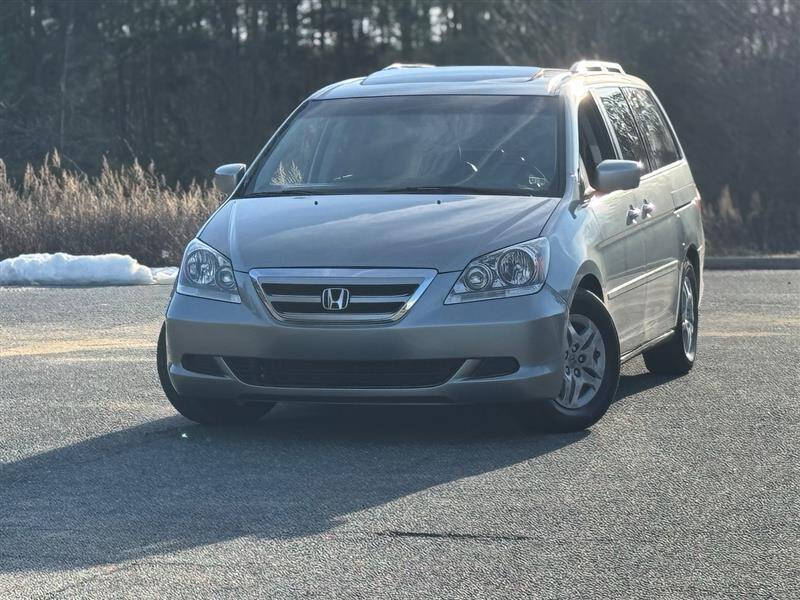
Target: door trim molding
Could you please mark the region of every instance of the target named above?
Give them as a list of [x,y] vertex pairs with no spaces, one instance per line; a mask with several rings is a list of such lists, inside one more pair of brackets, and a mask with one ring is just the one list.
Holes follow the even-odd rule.
[[676,259],[668,263],[648,271],[608,291],[607,295],[610,300],[635,287],[639,286],[668,273],[675,269],[680,262]]

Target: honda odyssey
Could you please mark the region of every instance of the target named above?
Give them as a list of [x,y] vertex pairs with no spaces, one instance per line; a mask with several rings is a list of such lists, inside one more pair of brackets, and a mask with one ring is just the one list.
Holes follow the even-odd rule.
[[158,371],[166,396],[181,414],[200,423],[245,423],[259,419],[277,402],[376,403],[511,403],[537,428],[560,431],[579,430],[594,424],[613,402],[622,363],[640,354],[652,373],[687,373],[695,362],[704,252],[699,194],[675,131],[651,88],[613,62],[581,61],[567,70],[531,67],[434,67],[426,65],[393,65],[370,75],[333,84],[313,94],[290,115],[251,164],[228,164],[217,169],[214,182],[228,197],[187,246],[158,343]]

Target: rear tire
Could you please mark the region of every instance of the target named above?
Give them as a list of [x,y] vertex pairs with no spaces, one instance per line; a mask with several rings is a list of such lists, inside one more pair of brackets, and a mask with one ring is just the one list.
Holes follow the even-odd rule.
[[274,403],[251,402],[243,404],[238,404],[231,400],[197,398],[189,397],[179,394],[169,378],[166,352],[166,325],[162,324],[157,347],[157,363],[159,379],[165,394],[172,405],[180,414],[190,420],[201,424],[212,425],[241,425],[255,423],[274,407]]
[[564,382],[561,393],[557,399],[533,403],[522,408],[533,427],[541,431],[554,432],[570,432],[584,430],[596,423],[605,413],[613,401],[618,386],[620,370],[620,353],[618,337],[614,323],[603,302],[588,290],[577,289],[569,311],[569,322],[564,341]]
[[686,263],[682,270],[677,323],[674,334],[666,343],[643,353],[644,362],[650,372],[656,374],[686,374],[691,370],[695,363],[698,329],[698,303],[697,282],[694,270],[690,263]]

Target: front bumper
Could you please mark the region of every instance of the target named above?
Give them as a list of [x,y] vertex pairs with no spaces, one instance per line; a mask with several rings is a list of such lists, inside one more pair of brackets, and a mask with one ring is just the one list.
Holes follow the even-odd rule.
[[[174,294],[166,313],[168,371],[177,393],[188,396],[237,400],[290,401],[316,401],[348,403],[467,403],[532,401],[553,398],[559,393],[562,380],[562,345],[566,308],[564,299],[547,286],[535,295],[451,305],[442,304],[459,273],[439,273],[408,314],[398,322],[376,325],[290,325],[276,321],[267,310],[246,273],[236,273],[242,304],[234,304]],[[310,361],[382,361],[464,359],[465,363],[444,383],[428,387],[280,387],[248,384],[237,378],[222,358],[215,359],[221,370],[220,376],[189,371],[181,365],[184,354]],[[469,372],[479,358],[514,357],[521,367],[514,374],[477,379]]]

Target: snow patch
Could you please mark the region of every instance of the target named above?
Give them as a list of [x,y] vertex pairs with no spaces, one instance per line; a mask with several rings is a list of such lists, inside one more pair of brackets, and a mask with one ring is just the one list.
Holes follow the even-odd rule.
[[172,285],[178,274],[179,268],[177,267],[162,267],[160,268],[150,268],[153,278],[153,284],[167,284]]
[[172,284],[178,272],[178,267],[150,268],[140,264],[129,255],[111,254],[88,256],[75,256],[64,253],[42,254],[26,254],[0,261],[0,285],[127,285]]

